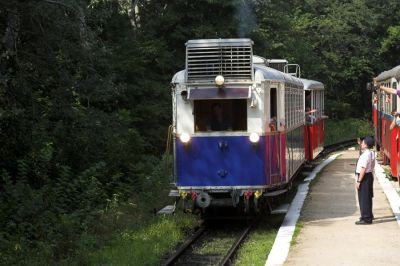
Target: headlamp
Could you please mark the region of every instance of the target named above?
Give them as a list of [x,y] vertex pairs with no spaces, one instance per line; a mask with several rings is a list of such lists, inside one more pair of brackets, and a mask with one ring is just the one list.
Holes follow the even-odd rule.
[[215,79],[215,84],[218,86],[222,86],[224,83],[224,77],[221,75],[217,75]]
[[185,144],[189,142],[191,138],[189,134],[187,133],[182,133],[179,137],[181,141],[181,142]]
[[254,132],[250,134],[249,139],[252,143],[258,143],[260,139],[260,137],[256,132],[255,134]]

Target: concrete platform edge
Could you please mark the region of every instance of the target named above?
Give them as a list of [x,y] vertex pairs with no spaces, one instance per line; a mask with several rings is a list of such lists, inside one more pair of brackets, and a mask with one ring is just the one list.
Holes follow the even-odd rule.
[[293,236],[296,224],[299,218],[302,207],[309,190],[309,184],[323,168],[336,159],[342,153],[338,153],[331,156],[315,168],[299,187],[295,197],[292,202],[290,206],[289,210],[284,219],[275,239],[272,249],[268,256],[265,266],[272,266],[283,265],[288,255],[292,238]]
[[393,213],[396,218],[398,226],[399,225],[400,227],[400,198],[394,187],[392,186],[390,182],[386,177],[386,175],[383,169],[376,160],[375,165],[375,175],[387,198],[391,207]]

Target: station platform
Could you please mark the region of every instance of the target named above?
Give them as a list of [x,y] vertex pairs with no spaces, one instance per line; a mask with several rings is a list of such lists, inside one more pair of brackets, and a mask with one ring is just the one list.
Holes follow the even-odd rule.
[[400,227],[387,198],[378,179],[374,179],[373,211],[375,218],[372,225],[355,225],[355,221],[359,220],[360,215],[356,192],[354,186],[354,174],[355,166],[358,156],[358,151],[347,150],[323,169],[316,184],[311,187],[300,214],[299,223],[302,227],[300,233],[294,238],[295,242],[291,246],[284,265],[400,265]]

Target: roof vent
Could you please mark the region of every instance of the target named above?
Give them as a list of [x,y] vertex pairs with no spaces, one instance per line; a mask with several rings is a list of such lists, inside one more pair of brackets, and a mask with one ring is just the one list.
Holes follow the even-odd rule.
[[186,43],[186,82],[191,83],[214,82],[216,75],[222,75],[227,82],[253,81],[252,60],[252,49],[253,41],[249,39],[205,39],[203,40],[191,40]]
[[284,72],[284,69],[288,62],[286,59],[267,59],[267,66],[273,68],[282,72]]

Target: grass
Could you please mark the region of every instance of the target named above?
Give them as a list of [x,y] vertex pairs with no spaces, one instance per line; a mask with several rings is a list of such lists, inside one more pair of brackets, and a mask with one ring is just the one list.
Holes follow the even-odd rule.
[[381,165],[385,173],[386,178],[390,180],[391,182],[393,179],[390,166],[386,165]]
[[276,237],[276,235],[283,220],[284,215],[278,215],[272,216],[268,215],[263,218],[259,223],[257,227],[251,232],[247,239],[238,252],[234,265],[264,265],[268,255],[272,247]]
[[326,119],[324,122],[324,139],[325,145],[333,144],[334,143],[351,139],[354,139],[358,137],[366,136],[370,136],[374,135],[374,132],[372,123],[370,120],[366,119],[347,118],[342,120]]
[[301,231],[304,226],[304,222],[299,219],[296,225],[295,229],[291,243],[291,245],[296,245],[297,243],[297,238]]
[[193,216],[181,214],[164,217],[157,217],[148,222],[148,224],[133,230],[123,230],[120,234],[116,235],[114,240],[109,245],[89,254],[85,264],[92,265],[158,265],[163,255],[174,248],[179,242],[183,240],[186,236],[184,232],[195,227],[198,223]]
[[316,175],[314,179],[312,179],[309,185],[310,190],[313,186],[317,185],[316,184],[319,180],[321,176],[323,171],[320,172]]

